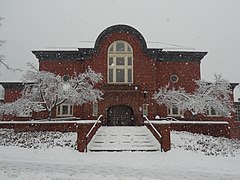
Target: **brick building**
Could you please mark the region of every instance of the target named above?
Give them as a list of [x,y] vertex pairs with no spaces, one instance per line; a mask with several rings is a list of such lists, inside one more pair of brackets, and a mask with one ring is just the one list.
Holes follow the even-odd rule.
[[[156,115],[163,117],[170,116],[191,118],[191,116],[174,107],[159,106],[152,98],[155,91],[159,88],[168,85],[171,87],[182,87],[188,92],[192,92],[196,89],[195,80],[200,79],[200,67],[201,61],[208,52],[190,51],[166,51],[162,49],[152,48],[148,48],[145,40],[142,34],[132,27],[125,25],[115,25],[104,29],[97,38],[93,48],[79,48],[76,50],[47,50],[31,51],[39,61],[39,69],[52,72],[60,75],[65,79],[71,78],[74,72],[83,73],[89,65],[95,72],[103,74],[103,80],[98,86],[104,93],[103,99],[97,103],[89,104],[85,104],[81,106],[74,106],[71,104],[61,104],[53,113],[53,117],[66,117],[71,116],[83,119],[96,119],[100,114],[104,116],[104,124],[111,125],[141,125],[143,121],[142,115],[147,115],[150,119],[154,119]],[[14,83],[1,83],[5,89],[5,102],[11,102],[17,99],[24,84],[19,81]],[[35,119],[46,118],[46,112],[37,113],[33,112],[32,114],[21,114],[13,118],[20,119],[24,118]],[[222,119],[217,114],[212,111],[208,111],[208,116],[203,118],[213,119],[215,118]],[[5,119],[11,119],[14,117],[5,116]]]

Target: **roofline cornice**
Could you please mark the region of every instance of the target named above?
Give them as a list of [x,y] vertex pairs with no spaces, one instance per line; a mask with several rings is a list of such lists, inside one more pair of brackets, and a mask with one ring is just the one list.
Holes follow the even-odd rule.
[[134,28],[130,26],[121,24],[119,25],[114,25],[107,28],[103,31],[100,33],[95,42],[95,44],[93,48],[78,48],[78,50],[70,51],[59,51],[61,50],[55,51],[57,50],[49,51],[32,51],[32,52],[36,57],[37,59],[42,60],[70,60],[75,61],[87,59],[91,57],[96,53],[99,51],[100,45],[102,41],[110,35],[115,32],[123,33],[127,33],[131,34],[136,37],[139,41],[144,53],[154,60],[163,61],[184,61],[188,62],[191,61],[195,61],[200,62],[207,53],[208,52],[196,52],[190,51],[192,52],[184,51],[162,51],[164,50],[159,48],[157,49],[151,48],[147,48],[147,45],[145,40],[142,34]]

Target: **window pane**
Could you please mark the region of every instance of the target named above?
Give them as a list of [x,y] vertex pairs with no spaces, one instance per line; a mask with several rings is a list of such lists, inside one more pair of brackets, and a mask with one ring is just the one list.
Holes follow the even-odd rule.
[[109,82],[113,82],[113,69],[109,69]]
[[128,46],[127,48],[128,52],[131,52],[131,49],[129,45]]
[[132,69],[128,69],[128,82],[132,82]]
[[113,57],[109,57],[109,65],[113,65]]
[[113,45],[112,45],[109,50],[109,51],[113,51]]
[[124,51],[124,43],[122,42],[117,42],[116,45],[116,51]]
[[124,69],[116,69],[116,82],[124,82]]
[[132,65],[132,58],[130,57],[128,57],[128,65]]
[[212,107],[211,110],[211,115],[217,115],[216,112]]
[[120,57],[117,57],[116,60],[116,65],[124,65],[124,58]]
[[73,115],[73,107],[74,106],[70,105],[70,115]]
[[67,115],[68,113],[68,105],[63,105],[62,108],[62,113],[63,115]]
[[173,107],[172,110],[173,115],[174,114],[178,114],[178,108],[177,107]]

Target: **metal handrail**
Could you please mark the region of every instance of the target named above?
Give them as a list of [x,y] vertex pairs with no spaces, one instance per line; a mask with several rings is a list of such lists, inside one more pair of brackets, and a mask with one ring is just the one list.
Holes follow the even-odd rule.
[[171,117],[166,117],[166,120],[179,121],[177,118]]
[[96,125],[100,120],[102,116],[103,118],[103,115],[100,115],[95,122],[87,134],[85,138],[86,142],[86,151],[87,153],[87,149],[88,139],[93,130],[96,126]]
[[144,117],[153,129],[157,135],[158,135],[160,139],[161,151],[162,153],[162,136],[153,125],[147,117],[147,116],[144,115],[143,117]]

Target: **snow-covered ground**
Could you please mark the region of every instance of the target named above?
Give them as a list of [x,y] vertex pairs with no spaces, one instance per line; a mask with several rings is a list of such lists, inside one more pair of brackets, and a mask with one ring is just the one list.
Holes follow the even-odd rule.
[[[0,180],[15,179],[49,179],[60,180],[95,179],[124,180],[137,179],[141,180],[158,179],[169,180],[174,179],[227,179],[240,179],[240,149],[239,147],[240,141],[234,141],[221,138],[216,138],[200,135],[196,135],[188,133],[172,132],[172,150],[166,153],[156,152],[121,152],[111,153],[107,152],[95,153],[80,153],[74,149],[75,145],[74,141],[76,138],[76,133],[49,133],[45,135],[42,133],[23,134],[5,130],[0,130]],[[9,139],[16,139],[14,141]]]

